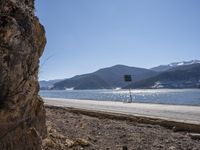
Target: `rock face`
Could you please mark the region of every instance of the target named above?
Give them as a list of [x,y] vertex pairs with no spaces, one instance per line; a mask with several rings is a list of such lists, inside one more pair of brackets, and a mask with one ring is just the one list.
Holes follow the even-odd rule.
[[0,0],[0,150],[41,150],[41,139],[46,136],[45,115],[45,111],[42,99],[38,95],[39,88],[38,81],[38,77],[39,59],[43,52],[46,42],[45,33],[44,29],[40,24],[37,18],[34,14],[34,0]]

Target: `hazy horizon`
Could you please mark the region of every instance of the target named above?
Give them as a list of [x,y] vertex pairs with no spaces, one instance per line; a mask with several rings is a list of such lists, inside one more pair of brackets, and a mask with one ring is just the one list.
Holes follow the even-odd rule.
[[45,1],[40,1],[36,0],[36,14],[46,29],[47,43],[44,54],[41,59],[40,80],[62,79],[71,77],[75,75],[93,72],[101,68],[113,66],[119,64],[136,67],[147,68],[151,68],[160,65],[168,64],[173,62],[188,61],[196,59],[200,59],[200,10],[198,6],[200,6],[200,1],[196,0],[189,1],[185,0],[165,0],[161,1],[155,0],[140,0],[142,1],[130,0],[123,1],[117,0],[103,0],[99,1],[87,0],[82,1],[80,0],[61,0],[58,2],[52,1],[48,1],[48,5]]

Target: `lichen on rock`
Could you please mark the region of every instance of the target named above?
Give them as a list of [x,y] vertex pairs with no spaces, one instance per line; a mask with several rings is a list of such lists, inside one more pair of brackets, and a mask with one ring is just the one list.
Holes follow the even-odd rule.
[[34,14],[34,0],[0,0],[0,150],[37,150],[41,149],[41,139],[46,136],[45,115],[45,111],[42,99],[38,95],[39,88],[38,79],[39,58],[41,57],[46,43],[45,32],[43,26],[39,22],[38,18]]

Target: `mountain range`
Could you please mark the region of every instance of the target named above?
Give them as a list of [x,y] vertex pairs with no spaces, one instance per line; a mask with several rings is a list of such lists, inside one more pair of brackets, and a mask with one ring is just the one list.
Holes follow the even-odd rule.
[[[78,90],[95,89],[105,89],[126,88],[130,87],[135,88],[196,88],[200,86],[200,60],[193,60],[191,61],[186,61],[173,63],[166,65],[162,65],[149,69],[133,67],[122,65],[116,65],[111,67],[100,69],[95,72],[81,75],[78,75],[68,79],[58,80],[44,81],[40,81],[40,85],[41,89],[65,90],[70,89]],[[133,79],[133,83],[124,82],[123,75],[131,75]]]
[[150,70],[142,68],[131,67],[122,65],[118,65],[114,66],[98,70],[98,71],[92,73],[81,75],[76,76],[72,78],[61,81],[62,82],[55,83],[53,88],[52,89],[60,90],[72,88],[75,89],[83,90],[81,89],[112,89],[120,87],[120,88],[125,86],[128,84],[124,82],[123,77],[126,73],[127,74],[133,75],[134,81],[138,81],[146,79],[153,76],[157,75],[157,72]]
[[171,63],[167,65],[162,65],[152,68],[151,69],[151,70],[159,72],[163,72],[171,69],[174,68],[181,66],[190,65],[195,64],[199,64],[200,62],[200,60],[190,60],[192,61],[187,61],[177,62]]
[[48,80],[50,81],[43,80],[39,81],[41,91],[42,90],[51,89],[55,83],[59,82],[65,79],[56,79],[54,80]]
[[[153,77],[151,77],[147,79],[132,83],[129,87],[134,88],[200,88],[200,64],[191,64],[193,65],[188,65],[180,66],[173,68],[167,71],[162,72],[159,74]],[[126,88],[128,88],[127,86]]]

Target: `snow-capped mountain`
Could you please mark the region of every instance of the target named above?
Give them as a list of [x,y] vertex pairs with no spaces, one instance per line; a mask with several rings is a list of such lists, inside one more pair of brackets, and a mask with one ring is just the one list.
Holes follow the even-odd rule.
[[192,61],[187,61],[177,62],[171,63],[167,65],[162,65],[152,68],[151,69],[151,70],[159,72],[167,71],[167,70],[180,66],[189,65],[196,64],[200,64],[200,60],[190,60]]
[[[130,83],[132,84],[126,87],[126,88],[130,87],[135,88],[158,88],[158,89],[163,88],[178,88],[176,89],[183,88],[200,88],[200,63],[197,62],[199,61],[193,61],[195,64],[187,65],[183,65],[180,63],[174,64],[179,66],[173,68],[167,71],[157,73],[159,74],[157,75],[134,83]],[[184,64],[189,64],[189,62],[187,63]],[[192,63],[192,62],[191,60],[190,63]]]
[[169,66],[175,67],[185,65],[190,65],[200,63],[200,60],[193,60],[189,61],[177,62],[169,64]]

